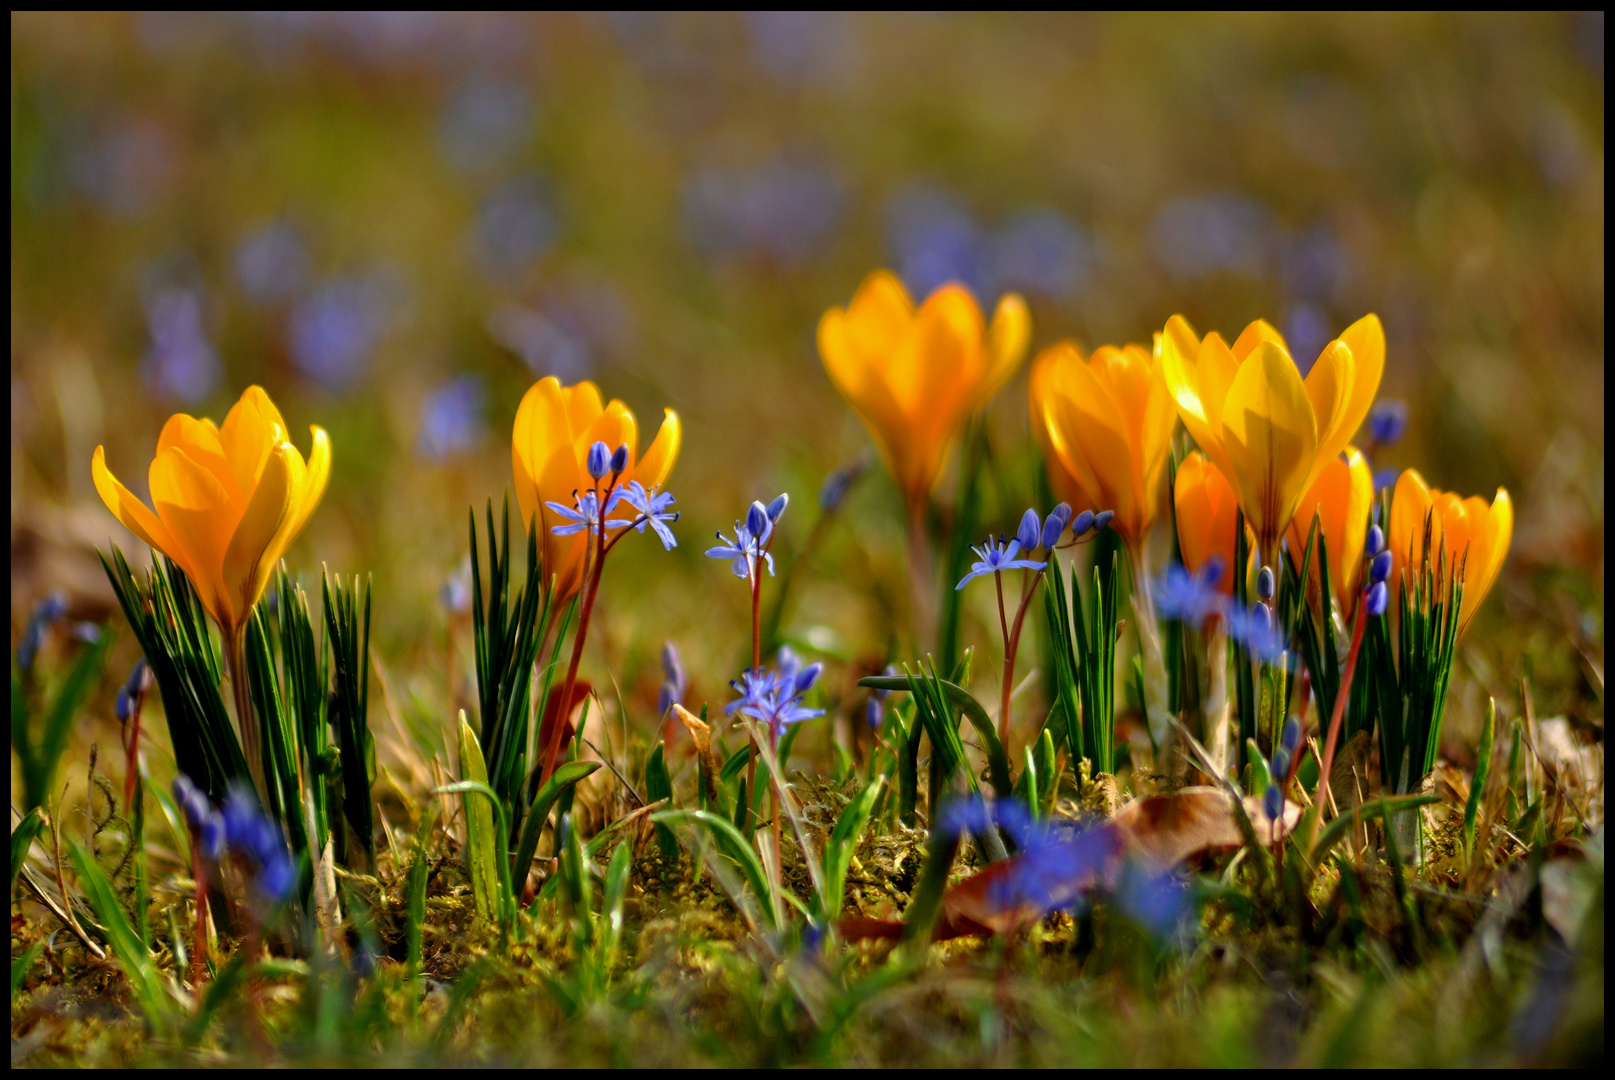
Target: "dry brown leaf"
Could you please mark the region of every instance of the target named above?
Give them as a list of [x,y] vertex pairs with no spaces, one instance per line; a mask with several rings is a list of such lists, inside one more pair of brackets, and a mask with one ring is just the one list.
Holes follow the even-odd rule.
[[709,803],[717,804],[716,782],[719,772],[718,764],[712,749],[710,726],[702,720],[691,713],[680,704],[674,703],[672,707],[675,714],[689,732],[696,747],[703,766],[703,771]]
[[[1215,787],[1190,787],[1169,795],[1152,796],[1129,803],[1110,822],[1118,830],[1125,853],[1167,867],[1202,851],[1240,847],[1244,842],[1228,793]],[[1246,796],[1243,804],[1259,839],[1267,843],[1287,835],[1299,820],[1303,809],[1294,801],[1287,801],[1279,823],[1268,817],[1260,800]]]

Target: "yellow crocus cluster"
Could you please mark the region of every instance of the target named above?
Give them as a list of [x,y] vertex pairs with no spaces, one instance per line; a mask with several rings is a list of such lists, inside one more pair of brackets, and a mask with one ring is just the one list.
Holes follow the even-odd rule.
[[173,415],[162,429],[147,479],[154,509],[147,507],[109,471],[101,445],[93,453],[92,472],[96,489],[111,512],[140,539],[165,554],[187,574],[202,604],[229,640],[242,634],[249,612],[262,595],[273,568],[313,512],[325,490],[331,467],[331,444],[323,429],[311,425],[312,447],[307,462],[290,441],[282,415],[263,389],[252,385],[229,411],[222,425],[183,414]]
[[[1460,615],[1460,632],[1466,628],[1499,575],[1511,541],[1513,521],[1512,503],[1508,491],[1499,487],[1490,506],[1479,495],[1466,498],[1430,488],[1419,473],[1409,468],[1401,474],[1393,492],[1387,542],[1393,558],[1392,584],[1398,591],[1404,586],[1406,569],[1421,566],[1427,552],[1432,563],[1445,552],[1446,564],[1463,574],[1463,594]],[[1430,528],[1427,548],[1425,531],[1427,521]]]
[[1023,358],[1030,338],[1030,315],[1019,295],[1005,294],[988,325],[975,298],[964,286],[952,283],[939,287],[917,309],[904,285],[891,272],[879,271],[865,279],[847,308],[830,308],[819,321],[818,344],[822,362],[834,385],[864,421],[912,512],[922,505],[943,467],[947,451],[965,420],[1007,381]]
[[1216,332],[1200,339],[1180,315],[1169,320],[1158,341],[1163,373],[1180,415],[1194,440],[1234,487],[1247,521],[1255,533],[1264,563],[1272,563],[1280,536],[1293,519],[1302,498],[1333,459],[1343,451],[1371,407],[1384,368],[1385,340],[1378,317],[1368,314],[1327,345],[1303,380],[1282,336],[1264,320],[1251,323],[1230,347]]
[[664,483],[679,453],[683,432],[677,413],[665,408],[663,424],[642,457],[638,452],[638,427],[633,413],[618,399],[603,404],[599,389],[588,380],[566,388],[552,375],[534,384],[521,400],[514,422],[512,456],[515,486],[524,521],[537,523],[545,576],[554,579],[555,601],[566,601],[581,588],[590,534],[586,531],[563,537],[555,536],[551,529],[560,522],[545,504],[552,501],[571,507],[578,494],[596,485],[586,466],[591,444],[603,441],[611,450],[627,445],[629,463],[618,479],[620,487],[637,480],[649,490]]

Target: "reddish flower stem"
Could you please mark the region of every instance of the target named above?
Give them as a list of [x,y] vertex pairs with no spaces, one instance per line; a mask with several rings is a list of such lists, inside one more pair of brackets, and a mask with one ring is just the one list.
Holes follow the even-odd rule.
[[207,944],[205,926],[208,914],[208,904],[206,892],[206,869],[202,855],[199,834],[193,831],[191,836],[192,866],[195,889],[195,918],[191,962],[191,981],[198,1011],[202,1004],[201,991],[205,974],[204,956]]
[[1366,604],[1360,602],[1355,616],[1352,641],[1348,652],[1345,669],[1335,701],[1326,738],[1323,758],[1320,764],[1320,778],[1315,803],[1318,812],[1313,818],[1306,846],[1310,849],[1327,804],[1331,769],[1346,706],[1348,700],[1366,625]]

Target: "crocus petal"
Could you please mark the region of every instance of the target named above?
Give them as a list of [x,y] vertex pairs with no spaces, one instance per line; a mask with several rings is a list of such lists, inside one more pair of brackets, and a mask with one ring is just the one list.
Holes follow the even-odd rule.
[[1317,436],[1312,410],[1298,372],[1289,356],[1271,341],[1261,341],[1243,363],[1230,388],[1223,411],[1223,443],[1247,517],[1265,549],[1275,543],[1280,531],[1288,524],[1315,459]]
[[234,532],[223,558],[223,579],[229,590],[228,606],[235,618],[244,617],[258,599],[276,560],[276,543],[296,517],[297,480],[302,478],[306,469],[290,443],[281,443],[269,454],[250,503]]
[[665,482],[678,457],[682,441],[682,427],[680,418],[674,410],[666,407],[662,424],[654,440],[634,467],[635,480],[650,488],[657,487]]
[[1315,463],[1309,479],[1315,479],[1324,467],[1335,460],[1349,440],[1356,426],[1347,427],[1347,411],[1355,377],[1354,359],[1348,347],[1337,340],[1325,348],[1305,380],[1304,385],[1313,412],[1317,430],[1317,447]]
[[295,522],[290,530],[293,537],[300,532],[322,499],[329,477],[331,466],[331,452],[329,436],[321,427],[311,425],[312,444],[310,456],[307,462],[306,478],[299,491]]
[[988,378],[980,399],[985,400],[995,394],[1012,375],[1024,356],[1031,337],[1031,323],[1029,310],[1024,299],[1017,294],[1007,293],[999,301],[987,331],[986,354],[988,365]]
[[185,414],[174,414],[165,424],[159,436],[157,448],[158,453],[172,446],[181,448],[191,460],[208,470],[219,482],[229,496],[232,504],[244,510],[248,488],[242,485],[226,455],[221,439],[221,432],[208,420],[199,420]]
[[191,578],[205,606],[223,628],[234,627],[237,613],[230,605],[223,576],[224,553],[240,519],[229,496],[213,474],[190,459],[182,448],[172,445],[156,455],[149,471],[149,481],[156,512],[168,529],[179,550],[170,553]]
[[[1393,557],[1392,588],[1399,593],[1404,583],[1404,572],[1411,566],[1421,565],[1424,558],[1425,527],[1432,501],[1430,489],[1417,471],[1408,468],[1399,477],[1392,495],[1387,543]],[[1439,531],[1439,522],[1432,521],[1435,529]],[[1432,537],[1432,551],[1438,537]]]
[[1349,439],[1365,420],[1378,392],[1383,373],[1386,350],[1385,334],[1377,315],[1369,314],[1355,322],[1342,333],[1339,340],[1349,348],[1353,358],[1354,372],[1349,400],[1343,411],[1342,424]]
[[261,387],[255,385],[248,388],[229,411],[218,433],[223,452],[236,476],[243,503],[251,496],[269,456],[277,445],[288,437],[289,431],[279,410]]
[[111,473],[105,462],[104,447],[98,445],[92,459],[92,476],[97,490],[107,507],[121,523],[149,546],[166,554],[177,561],[181,561],[177,543],[159,518]]

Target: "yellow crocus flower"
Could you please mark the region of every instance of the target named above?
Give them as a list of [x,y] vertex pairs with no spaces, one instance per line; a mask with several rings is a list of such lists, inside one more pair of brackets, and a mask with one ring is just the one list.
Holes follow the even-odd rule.
[[595,441],[603,442],[613,451],[626,444],[629,453],[628,464],[617,482],[622,487],[637,479],[647,490],[663,484],[677,457],[683,436],[679,416],[671,409],[664,409],[664,420],[654,440],[643,456],[639,456],[637,422],[631,411],[618,399],[603,405],[599,389],[588,380],[567,388],[551,375],[534,384],[521,400],[514,422],[512,455],[515,486],[524,521],[537,520],[545,576],[554,578],[557,602],[571,598],[581,586],[590,533],[586,531],[563,537],[554,536],[552,527],[562,522],[544,504],[550,500],[570,507],[578,494],[596,485],[587,468],[588,450]]
[[1028,384],[1033,428],[1044,449],[1051,479],[1060,487],[1068,475],[1085,494],[1084,505],[1115,511],[1112,524],[1134,551],[1142,546],[1160,505],[1167,456],[1176,419],[1174,404],[1152,352],[1138,345],[1099,348],[1085,361],[1074,344],[1062,341],[1043,350],[1035,359]]
[[1030,338],[1030,315],[1023,299],[1008,293],[999,301],[990,325],[985,325],[979,305],[968,289],[956,283],[941,285],[917,310],[903,284],[889,271],[877,271],[864,280],[847,309],[832,308],[820,319],[817,338],[822,362],[836,388],[862,418],[913,513],[921,506],[940,473],[948,448],[966,419],[1009,379],[1023,357]]
[[282,416],[263,388],[252,385],[231,409],[221,426],[183,414],[172,415],[162,430],[148,477],[154,512],[115,478],[106,465],[104,447],[97,446],[92,461],[93,482],[106,505],[135,535],[179,565],[193,584],[200,600],[230,643],[238,643],[252,608],[262,595],[273,568],[321,500],[329,476],[332,454],[327,433],[312,425],[313,444],[307,463],[291,442]]
[[1231,594],[1235,578],[1234,565],[1236,544],[1237,502],[1233,489],[1219,469],[1197,450],[1188,454],[1178,466],[1173,494],[1180,553],[1185,567],[1197,574],[1209,558],[1216,555],[1222,567],[1216,586],[1225,594]]
[[1460,633],[1465,629],[1499,575],[1511,541],[1513,521],[1512,500],[1505,489],[1499,488],[1490,506],[1479,496],[1463,497],[1430,488],[1417,471],[1408,468],[1397,481],[1391,504],[1388,544],[1393,557],[1392,586],[1399,589],[1404,581],[1403,571],[1425,558],[1425,521],[1431,522],[1428,552],[1432,560],[1444,552],[1448,565],[1462,569],[1464,590],[1460,615]]
[[1319,519],[1322,538],[1326,546],[1331,585],[1337,606],[1348,621],[1355,612],[1362,572],[1363,554],[1373,498],[1373,477],[1365,456],[1355,446],[1348,446],[1342,455],[1328,461],[1309,489],[1302,496],[1286,534],[1291,558],[1298,564],[1303,557],[1315,514]]
[[1370,409],[1383,371],[1385,344],[1381,322],[1371,313],[1327,345],[1303,381],[1280,334],[1263,320],[1251,323],[1230,348],[1215,332],[1200,340],[1180,315],[1169,320],[1158,342],[1165,377],[1183,421],[1196,442],[1234,486],[1265,563],[1271,565],[1280,535],[1294,516],[1300,500],[1326,466],[1344,449]]

